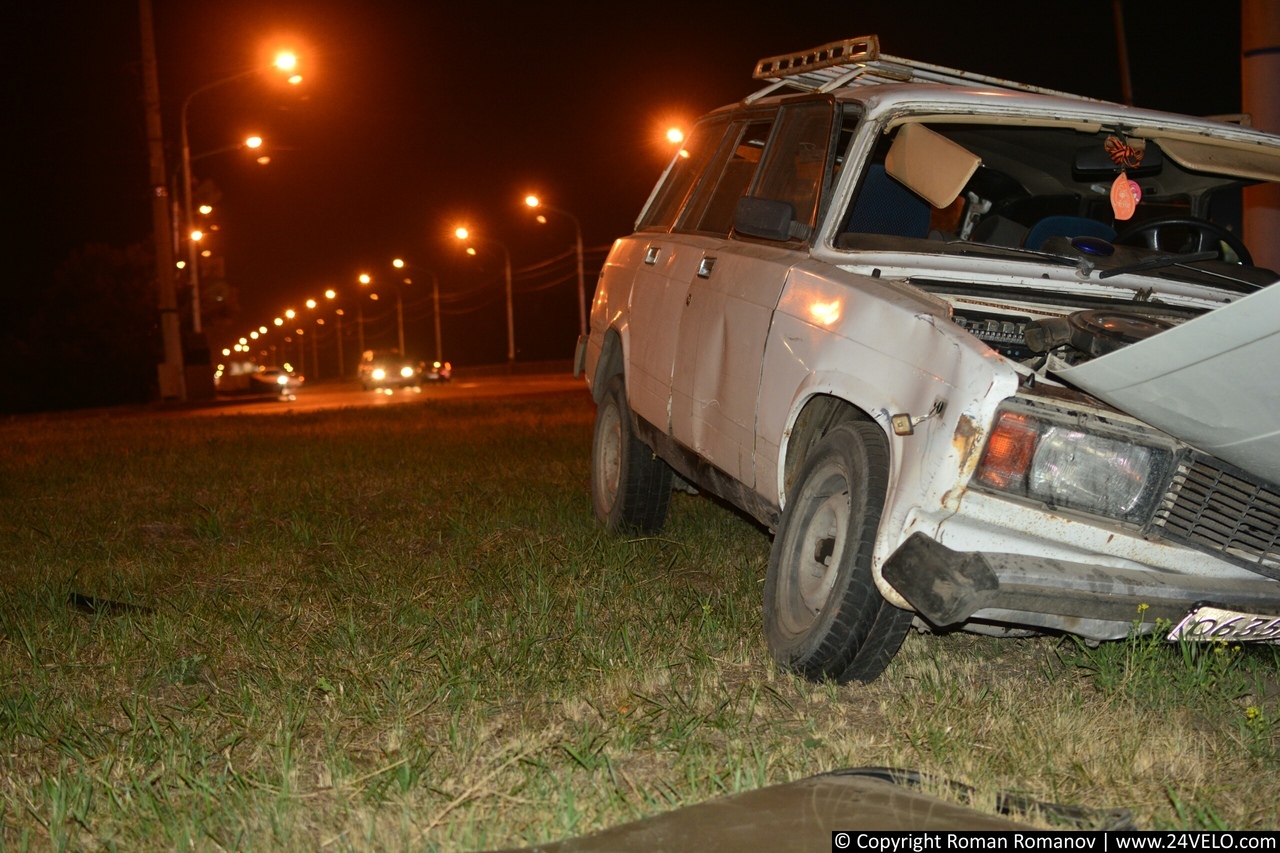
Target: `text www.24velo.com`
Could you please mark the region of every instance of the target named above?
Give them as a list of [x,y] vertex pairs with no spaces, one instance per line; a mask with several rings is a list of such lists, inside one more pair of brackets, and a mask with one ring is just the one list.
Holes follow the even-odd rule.
[[974,832],[875,832],[833,831],[832,836],[832,851],[859,850],[881,853],[924,853],[928,851],[961,851],[1018,850],[1041,851],[1074,850],[1108,853],[1115,851],[1267,851],[1280,849],[1280,835],[1276,832],[1216,831],[1190,832],[1084,832],[1068,833],[1045,831],[996,833]]

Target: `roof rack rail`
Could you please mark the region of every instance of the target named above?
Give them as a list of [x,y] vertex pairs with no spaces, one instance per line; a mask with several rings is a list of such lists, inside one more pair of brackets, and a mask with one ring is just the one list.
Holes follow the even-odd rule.
[[786,86],[810,92],[826,92],[849,86],[912,82],[924,82],[966,87],[983,86],[1085,100],[1097,100],[1079,95],[892,56],[881,54],[878,36],[872,35],[832,42],[807,51],[764,58],[756,64],[753,79],[769,81],[770,85],[744,98],[744,103],[751,103]]

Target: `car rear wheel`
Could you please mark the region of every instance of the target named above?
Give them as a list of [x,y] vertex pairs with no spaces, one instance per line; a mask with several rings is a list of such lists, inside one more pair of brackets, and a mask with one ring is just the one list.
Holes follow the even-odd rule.
[[591,481],[594,512],[610,532],[633,530],[649,534],[660,530],[666,519],[672,487],[672,470],[635,436],[622,375],[616,375],[608,380],[597,411],[593,441]]
[[878,593],[872,574],[872,554],[887,487],[888,453],[883,435],[873,423],[853,422],[835,427],[822,439],[804,463],[774,539],[764,592],[764,628],[770,652],[780,665],[813,680],[870,681],[882,673],[902,643],[914,615],[891,605]]

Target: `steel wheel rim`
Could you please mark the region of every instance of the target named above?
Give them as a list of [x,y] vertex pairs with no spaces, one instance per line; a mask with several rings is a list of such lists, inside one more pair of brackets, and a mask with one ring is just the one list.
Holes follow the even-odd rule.
[[601,411],[600,441],[597,453],[597,478],[600,491],[606,510],[611,511],[616,502],[621,475],[622,433],[620,416],[617,407],[607,403]]
[[804,496],[807,517],[790,550],[791,558],[785,578],[783,624],[790,634],[799,634],[808,630],[819,618],[831,597],[839,576],[839,568],[848,539],[851,508],[851,499],[845,478],[834,471],[815,479],[815,488],[811,494]]

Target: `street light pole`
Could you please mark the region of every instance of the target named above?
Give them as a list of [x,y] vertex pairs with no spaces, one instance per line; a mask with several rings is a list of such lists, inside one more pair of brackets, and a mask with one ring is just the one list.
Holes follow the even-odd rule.
[[187,117],[190,103],[195,96],[214,88],[239,80],[257,73],[257,68],[223,78],[196,89],[183,100],[180,113],[181,151],[183,178],[183,196],[185,231],[184,237],[188,247],[188,279],[190,287],[192,304],[192,329],[197,336],[202,330],[199,289],[199,273],[197,240],[193,238],[194,222],[192,207],[192,182],[190,149]]
[[187,398],[184,373],[180,323],[174,289],[174,265],[170,241],[169,202],[167,198],[162,127],[151,0],[139,0],[139,12],[143,63],[147,133],[149,145],[153,224],[160,319],[164,358],[158,372],[160,396],[185,402]]
[[[335,320],[337,344],[337,354],[338,376],[340,380],[344,375],[344,370],[342,340],[342,323],[343,309],[337,308],[335,311]],[[335,290],[331,289],[327,289],[324,294],[325,298],[332,301],[336,298],[337,294]]]
[[[474,237],[464,226],[455,230],[455,236],[461,240],[473,240],[491,243],[502,250],[505,264],[506,303],[508,338],[508,354],[507,358],[509,365],[514,364],[515,356],[514,324],[513,317],[513,294],[511,258],[509,250],[505,244],[493,238],[481,237]],[[468,253],[475,254],[474,249],[468,248]]]
[[[202,330],[199,291],[198,255],[196,241],[191,238],[193,230],[191,160],[187,116],[190,103],[195,96],[221,86],[259,73],[261,69],[253,68],[215,81],[198,88],[185,97],[182,104],[180,114],[181,149],[183,177],[184,215],[186,226],[185,238],[188,244],[189,278],[192,302],[192,326],[194,334],[200,334]],[[291,71],[297,59],[290,53],[280,53],[273,64],[282,71]],[[292,85],[301,82],[302,77],[295,75],[288,79]]]
[[[396,304],[399,352],[401,356],[405,356],[404,330],[403,319],[403,308],[401,292],[399,286],[392,282],[387,282],[392,286],[396,293],[397,300]],[[369,285],[372,281],[372,277],[367,274],[361,274],[358,279],[362,285]]]
[[530,195],[525,198],[525,203],[532,208],[540,208],[566,217],[571,220],[575,228],[576,242],[577,277],[579,314],[580,324],[580,335],[587,335],[587,317],[584,266],[584,248],[582,231],[579,219],[574,215],[563,209],[549,205],[542,201],[536,196]]
[[[400,258],[395,258],[392,262],[393,267],[400,269],[407,267],[427,273],[431,278],[432,284],[434,327],[436,349],[435,360],[442,363],[443,359],[442,351],[440,310],[439,301],[439,283],[438,278],[432,270],[408,264]],[[406,284],[411,283],[411,279],[405,279]]]
[[439,297],[439,284],[437,276],[432,271],[433,299],[433,308],[434,326],[436,349],[436,362],[443,363],[440,308]]

